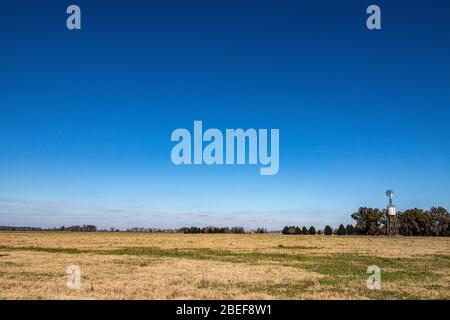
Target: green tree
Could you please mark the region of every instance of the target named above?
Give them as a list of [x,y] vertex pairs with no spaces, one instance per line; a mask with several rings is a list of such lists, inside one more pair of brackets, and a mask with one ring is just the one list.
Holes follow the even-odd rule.
[[352,235],[354,233],[354,229],[353,225],[349,224],[347,224],[346,229],[346,234],[348,235]]
[[429,225],[428,227],[429,235],[436,236],[450,236],[450,214],[445,208],[441,207],[433,207],[428,211],[429,217]]
[[283,228],[282,233],[288,235],[292,235],[297,234],[296,227],[294,226],[287,226]]
[[307,235],[308,233],[308,229],[304,226],[302,229],[302,233],[303,235]]
[[328,225],[326,225],[324,229],[324,234],[327,235],[332,235],[333,231],[333,229]]
[[343,224],[340,224],[338,228],[337,234],[340,235],[346,235],[346,229]]
[[425,236],[429,233],[430,227],[430,216],[422,209],[415,208],[413,209],[409,209],[399,214],[398,217],[400,225],[400,234],[407,236]]
[[315,235],[316,233],[316,231],[314,227],[312,225],[309,229],[309,231],[308,231],[310,235]]
[[376,208],[372,208],[360,207],[357,212],[352,214],[351,216],[356,222],[355,233],[365,235],[378,235],[382,234],[383,213],[384,212]]
[[244,228],[242,227],[232,227],[230,231],[231,233],[238,234],[244,234],[245,232]]

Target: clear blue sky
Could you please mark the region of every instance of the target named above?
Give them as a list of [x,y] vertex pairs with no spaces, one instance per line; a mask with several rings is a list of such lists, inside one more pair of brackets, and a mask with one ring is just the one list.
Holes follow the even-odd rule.
[[[17,1],[2,3],[0,16],[0,225],[54,226],[91,223],[101,227],[177,227],[185,225],[238,225],[276,229],[288,224],[319,226],[351,222],[350,215],[360,206],[385,207],[384,191],[389,187],[395,191],[395,202],[400,210],[410,207],[450,206],[450,2],[446,0],[426,1],[220,1]],[[255,166],[176,166],[171,163],[171,131],[183,127],[191,129],[194,120],[202,120],[205,127],[224,128],[280,128],[280,172],[275,176],[261,176]],[[82,31],[69,31],[66,27],[66,6],[78,3],[82,12]],[[382,11],[382,31],[368,31],[365,25],[368,4],[378,4]]]

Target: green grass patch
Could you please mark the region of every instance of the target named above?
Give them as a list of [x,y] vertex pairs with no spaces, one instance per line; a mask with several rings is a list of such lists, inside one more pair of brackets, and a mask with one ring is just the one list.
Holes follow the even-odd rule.
[[278,249],[282,249],[299,250],[307,250],[320,249],[320,247],[314,246],[300,246],[302,245],[292,246],[278,245],[278,246],[274,248]]
[[14,247],[0,246],[0,250],[15,251],[30,251],[35,252],[56,253],[77,254],[94,252],[96,251],[85,250],[81,250],[76,248],[59,248],[37,247]]

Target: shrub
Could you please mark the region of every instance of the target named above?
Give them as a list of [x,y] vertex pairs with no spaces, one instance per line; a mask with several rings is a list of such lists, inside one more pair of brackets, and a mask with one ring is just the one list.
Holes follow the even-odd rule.
[[337,234],[340,235],[346,235],[346,229],[343,224],[340,224],[339,228],[338,226]]
[[347,224],[346,229],[347,236],[348,235],[352,235],[354,233],[354,229],[353,225],[349,224]]

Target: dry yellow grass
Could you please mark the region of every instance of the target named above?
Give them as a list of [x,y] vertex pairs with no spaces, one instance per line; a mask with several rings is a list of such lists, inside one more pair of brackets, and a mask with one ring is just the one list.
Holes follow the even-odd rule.
[[[315,236],[249,235],[206,235],[111,233],[2,232],[0,236],[0,299],[412,299],[448,299],[450,295],[450,238],[410,238]],[[366,288],[367,270],[368,265],[378,265],[382,272],[382,290],[370,290]],[[80,289],[68,289],[66,285],[67,277],[66,270],[69,265],[79,265],[82,275]]]

